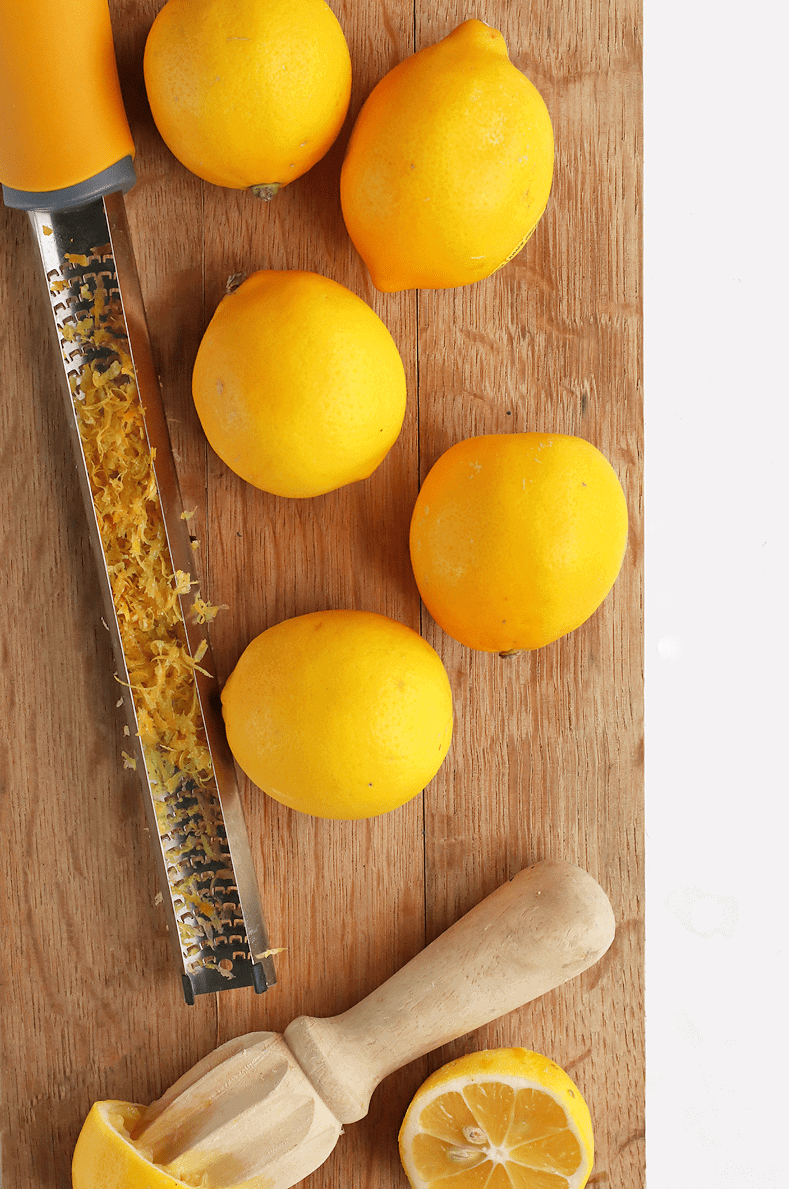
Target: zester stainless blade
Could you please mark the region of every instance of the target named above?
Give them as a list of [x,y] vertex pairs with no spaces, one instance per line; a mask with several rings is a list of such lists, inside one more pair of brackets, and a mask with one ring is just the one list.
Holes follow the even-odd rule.
[[140,773],[174,943],[187,1004],[198,994],[251,985],[258,993],[277,982],[233,765],[224,732],[206,625],[213,611],[202,598],[194,576],[194,553],[183,509],[121,193],[112,193],[70,210],[29,210],[46,278],[65,376],[68,414],[93,547],[98,557],[104,600],[104,620],[113,641],[119,686],[128,717],[125,762]]

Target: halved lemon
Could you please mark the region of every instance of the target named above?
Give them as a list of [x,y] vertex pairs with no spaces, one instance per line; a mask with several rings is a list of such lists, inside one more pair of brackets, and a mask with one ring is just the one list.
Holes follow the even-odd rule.
[[72,1162],[72,1189],[186,1189],[186,1183],[173,1177],[145,1157],[144,1153],[133,1144],[130,1136],[145,1107],[121,1101],[108,1100],[94,1103],[84,1123],[76,1144]]
[[548,1058],[522,1048],[505,1048],[468,1054],[435,1071],[417,1092],[406,1113],[399,1136],[401,1161],[413,1189],[584,1189],[593,1165],[593,1137],[588,1106],[568,1074]]

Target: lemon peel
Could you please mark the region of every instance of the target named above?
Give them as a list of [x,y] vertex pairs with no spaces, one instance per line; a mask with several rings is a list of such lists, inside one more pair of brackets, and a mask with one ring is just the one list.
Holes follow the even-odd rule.
[[297,270],[260,270],[248,276],[220,301],[200,344],[193,370],[192,388],[195,407],[209,443],[225,464],[245,481],[271,494],[293,498],[311,498],[367,478],[383,461],[400,433],[405,414],[407,390],[403,362],[390,332],[369,305],[344,286],[319,274]]
[[272,626],[251,641],[222,690],[222,706],[229,745],[239,766],[260,789],[288,807],[317,817],[348,820],[370,817],[395,809],[422,791],[438,771],[448,752],[452,734],[452,696],[447,673],[437,653],[417,632],[387,617],[365,611],[331,610],[299,616]]
[[627,541],[628,515],[625,494],[610,461],[591,443],[575,436],[552,433],[487,434],[459,441],[440,456],[427,475],[415,503],[410,524],[410,556],[416,583],[428,611],[445,632],[469,648],[510,656],[547,645],[579,627],[597,610],[612,588],[622,566]]
[[377,288],[386,293],[412,288],[447,288],[470,284],[488,277],[520,252],[542,217],[550,193],[554,160],[553,132],[547,106],[534,84],[509,60],[503,34],[478,20],[466,20],[444,39],[400,62],[378,83],[365,102],[354,124],[341,172],[341,204],[346,227]]
[[173,1177],[147,1159],[144,1148],[133,1145],[130,1134],[146,1109],[141,1105],[115,1100],[107,1100],[93,1104],[80,1132],[72,1159],[72,1189],[139,1189],[185,1189],[185,1183]]
[[168,0],[153,22],[146,41],[143,65],[149,105],[161,137],[182,165],[206,181],[226,188],[247,189],[262,201],[269,201],[285,186],[308,171],[330,149],[344,122],[350,97],[351,65],[349,50],[339,21],[324,0],[189,0]]

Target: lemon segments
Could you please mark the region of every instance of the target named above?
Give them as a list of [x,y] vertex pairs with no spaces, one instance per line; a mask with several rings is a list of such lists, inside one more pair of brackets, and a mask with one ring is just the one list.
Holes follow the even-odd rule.
[[269,270],[254,273],[220,302],[200,344],[193,371],[193,398],[202,427],[213,449],[234,472],[253,485],[277,496],[312,497],[368,477],[384,458],[400,433],[406,406],[406,383],[402,359],[387,328],[367,304],[339,283],[310,272]]
[[252,188],[265,199],[307,171],[327,152],[339,133],[347,111],[351,84],[350,54],[339,22],[323,0],[167,0],[150,29],[144,53],[144,77],[153,118],[166,145],[187,169],[210,183],[229,188]]
[[589,1112],[576,1086],[565,1072],[548,1058],[519,1047],[477,1052],[455,1060],[433,1073],[417,1092],[406,1113],[399,1136],[401,1162],[414,1189],[548,1189],[581,1189],[587,1182],[593,1163],[593,1137]]
[[222,704],[229,745],[238,764],[258,787],[289,807],[321,818],[352,819],[371,817],[393,809],[422,791],[439,769],[447,753],[452,735],[452,698],[447,672],[434,649],[413,630],[380,614],[360,611],[332,610],[303,615],[278,623],[255,638],[243,653],[222,691]]
[[597,609],[614,584],[624,557],[628,525],[626,500],[618,479],[608,460],[588,440],[549,432],[474,436],[456,444],[444,453],[430,470],[416,500],[410,527],[411,564],[421,596],[432,617],[451,637],[476,650],[507,653],[540,648],[579,627]]
[[510,62],[502,33],[474,19],[465,21],[446,38],[399,63],[376,86],[361,109],[350,138],[341,174],[341,203],[347,229],[378,290],[395,291],[410,288],[444,288],[465,285],[489,276],[522,248],[546,208],[553,172],[554,146],[550,115],[536,87]]
[[72,1189],[183,1189],[184,1182],[176,1179],[148,1160],[141,1149],[132,1144],[130,1134],[145,1108],[137,1105],[118,1101],[95,1102],[84,1123],[77,1141],[72,1162]]

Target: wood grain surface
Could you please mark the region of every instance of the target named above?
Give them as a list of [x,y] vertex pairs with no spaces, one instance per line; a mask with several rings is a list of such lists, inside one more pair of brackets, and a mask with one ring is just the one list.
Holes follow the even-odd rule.
[[[297,1014],[332,1015],[352,1005],[520,867],[547,856],[574,860],[601,881],[618,920],[615,944],[599,965],[559,990],[398,1072],[374,1093],[368,1118],[349,1126],[329,1161],[303,1183],[313,1189],[404,1189],[395,1136],[408,1101],[429,1071],[465,1051],[516,1043],[546,1053],[571,1073],[588,1101],[595,1127],[596,1159],[590,1185],[635,1189],[644,1182],[642,691],[641,92],[639,0],[480,0],[472,10],[449,0],[331,0],[350,45],[355,73],[350,113],[339,139],[324,160],[266,206],[249,195],[205,185],[176,162],[158,137],[147,106],[141,68],[144,39],[162,0],[110,0],[122,88],[137,149],[138,183],[126,200],[185,505],[197,508],[198,563],[208,598],[225,606],[211,633],[218,675],[224,681],[251,636],[285,617],[328,607],[374,609],[411,625],[436,647],[448,670],[455,700],[455,736],[449,758],[424,794],[395,812],[364,822],[329,822],[295,814],[242,781],[242,793],[272,944],[286,948],[277,960],[278,985],[263,996],[239,990],[185,1004],[170,952],[137,778],[121,766],[122,720],[64,414],[49,309],[26,216],[0,209],[2,344],[2,815],[2,1189],[66,1189],[75,1137],[93,1100],[114,1097],[148,1104],[215,1045],[246,1030],[282,1030]],[[465,289],[378,294],[345,231],[339,204],[339,169],[353,118],[375,82],[401,58],[439,39],[470,15],[502,29],[513,61],[540,88],[552,116],[557,144],[555,180],[546,214],[521,254],[492,278]],[[470,651],[443,634],[421,605],[408,560],[407,527],[420,482],[443,449],[474,433],[549,429],[587,437],[611,459],[627,494],[631,527],[624,568],[604,606],[577,632],[537,652],[509,660]],[[389,327],[403,355],[408,383],[408,415],[396,445],[372,478],[320,498],[289,502],[252,489],[227,470],[206,445],[190,399],[190,374],[198,343],[231,274],[269,268],[308,268],[341,282],[365,299]],[[89,114],[78,114],[79,63],[64,56],[64,95],[89,136]]]

